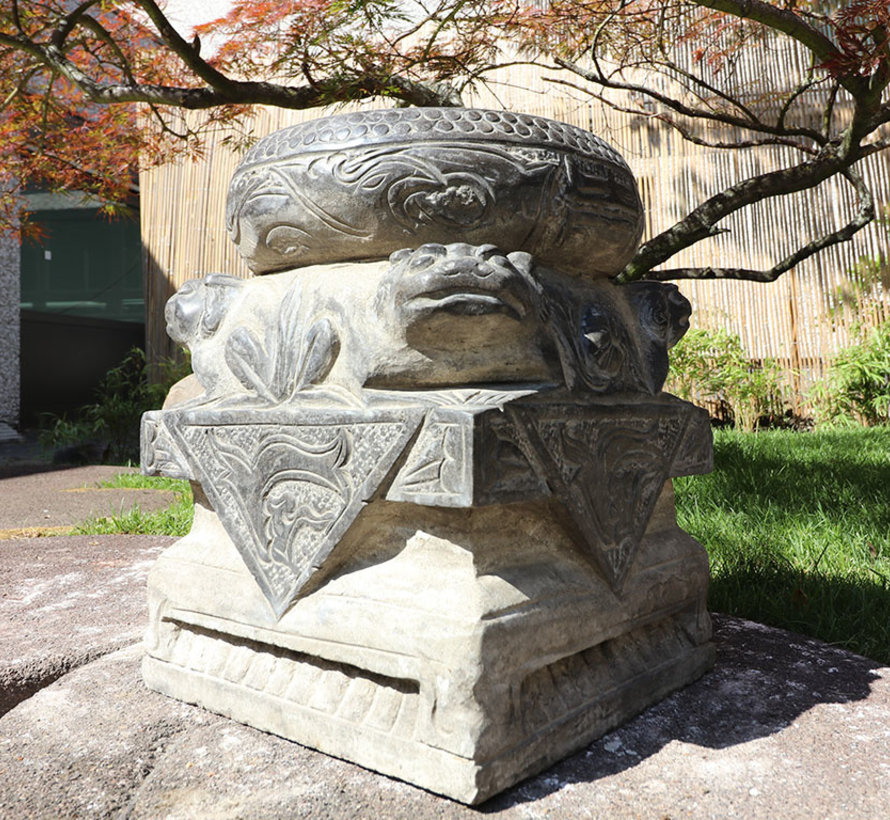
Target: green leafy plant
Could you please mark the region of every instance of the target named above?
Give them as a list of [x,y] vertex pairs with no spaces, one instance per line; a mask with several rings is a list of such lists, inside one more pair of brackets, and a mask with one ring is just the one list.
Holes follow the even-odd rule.
[[[862,322],[865,317],[886,315],[887,297],[890,292],[890,262],[883,251],[876,256],[862,256],[846,273],[846,277],[837,288],[827,294],[827,316],[833,328],[837,328],[846,312],[848,321]],[[885,207],[882,213],[875,221],[876,227],[884,234],[885,242],[890,239],[890,207]]]
[[886,323],[865,331],[861,326],[856,330],[857,343],[841,351],[832,362],[826,383],[813,392],[820,423],[836,424],[857,420],[871,426],[890,423],[890,323]]
[[134,347],[121,363],[106,374],[96,392],[97,402],[82,407],[70,418],[66,415],[49,417],[40,436],[42,446],[58,451],[62,448],[69,450],[71,459],[87,462],[124,463],[139,462],[140,419],[143,412],[160,408],[170,387],[190,372],[189,363],[171,360],[161,363],[157,371],[160,375],[159,379],[151,379],[144,351]]
[[712,411],[719,408],[728,409],[736,428],[747,431],[753,430],[759,419],[765,416],[774,417],[782,414],[784,408],[781,371],[772,359],[755,360],[749,357],[738,335],[723,329],[711,329],[692,328],[671,352],[671,366],[667,384],[668,389],[682,398],[706,407]]

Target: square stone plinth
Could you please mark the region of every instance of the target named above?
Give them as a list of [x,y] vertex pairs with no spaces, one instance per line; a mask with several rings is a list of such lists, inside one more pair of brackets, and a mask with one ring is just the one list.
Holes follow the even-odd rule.
[[148,581],[151,619],[143,670],[150,688],[463,802],[477,803],[566,756],[701,674],[713,663],[706,606],[707,558],[702,548],[675,525],[671,484],[666,483],[621,590],[616,591],[580,551],[560,503],[552,499],[465,509],[434,508],[377,499],[366,506],[343,540],[338,569],[278,619],[200,490],[192,532],[163,555]]

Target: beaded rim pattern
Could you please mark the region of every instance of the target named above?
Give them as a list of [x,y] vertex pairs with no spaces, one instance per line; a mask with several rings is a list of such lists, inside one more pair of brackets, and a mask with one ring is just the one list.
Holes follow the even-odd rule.
[[507,111],[455,108],[413,108],[355,112],[319,118],[278,131],[262,139],[248,151],[241,163],[239,170],[273,161],[279,161],[291,154],[339,149],[372,144],[448,140],[490,141],[515,142],[526,147],[535,146],[577,153],[588,158],[609,162],[629,171],[629,167],[619,153],[597,136],[583,129],[542,117]]

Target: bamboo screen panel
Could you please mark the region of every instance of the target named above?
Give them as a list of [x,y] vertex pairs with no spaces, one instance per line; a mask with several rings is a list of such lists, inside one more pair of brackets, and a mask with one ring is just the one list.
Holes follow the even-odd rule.
[[[854,324],[876,324],[890,316],[887,275],[875,285],[863,308],[857,311],[837,305],[837,293],[855,294],[855,278],[850,274],[861,257],[883,258],[887,251],[887,232],[873,223],[853,239],[807,260],[772,284],[731,281],[680,282],[680,288],[694,306],[693,324],[703,327],[724,327],[738,334],[752,358],[776,358],[784,370],[794,409],[806,409],[806,394],[837,350],[851,342]],[[469,105],[509,109],[545,116],[587,128],[604,137],[622,152],[636,174],[647,215],[645,239],[666,228],[709,195],[746,176],[800,159],[787,148],[771,146],[743,151],[704,148],[685,141],[675,130],[657,120],[622,116],[585,93],[553,82],[538,69],[514,66],[491,78],[490,84],[465,102]],[[151,361],[174,352],[164,330],[163,304],[186,279],[212,272],[250,275],[224,230],[224,209],[227,185],[239,157],[222,143],[224,133],[217,133],[207,142],[205,159],[161,167],[141,174],[141,212],[147,294],[147,336]],[[670,266],[707,266],[767,268],[824,229],[842,226],[853,213],[853,197],[844,181],[827,181],[815,192],[782,197],[749,209],[721,224],[730,231],[697,244],[669,262]],[[256,136],[322,115],[318,110],[298,112],[261,108],[252,126]],[[879,212],[890,200],[890,172],[886,158],[878,154],[860,164],[875,193]],[[380,102],[338,108],[337,110],[380,107]]]

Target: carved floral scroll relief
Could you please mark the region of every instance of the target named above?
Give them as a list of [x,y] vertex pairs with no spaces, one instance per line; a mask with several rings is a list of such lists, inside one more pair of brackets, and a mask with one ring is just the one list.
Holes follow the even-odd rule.
[[594,135],[552,121],[504,112],[422,110],[344,115],[294,127],[264,139],[248,153],[232,181],[227,216],[230,233],[255,271],[276,273],[246,281],[218,273],[186,282],[165,310],[170,336],[190,350],[199,389],[182,405],[144,419],[144,469],[193,478],[200,483],[276,613],[282,614],[321,568],[369,498],[453,508],[555,495],[570,513],[580,550],[616,590],[620,589],[661,487],[670,475],[709,469],[709,451],[695,447],[704,429],[700,413],[659,393],[667,373],[667,351],[688,328],[689,304],[673,286],[650,282],[618,287],[604,275],[619,268],[640,237],[641,209],[632,177],[621,157]]
[[227,228],[254,272],[265,273],[326,262],[382,258],[399,249],[455,238],[474,244],[496,241],[510,251],[526,251],[565,270],[606,276],[619,270],[636,248],[642,229],[642,210],[633,177],[623,159],[610,146],[589,132],[547,119],[509,112],[456,109],[410,109],[360,112],[300,124],[267,137],[248,152],[232,180],[227,206]]

